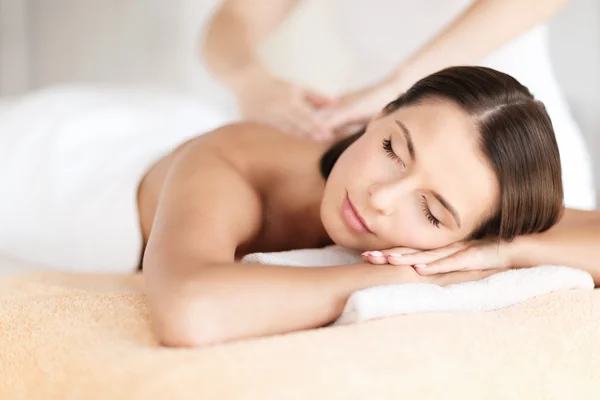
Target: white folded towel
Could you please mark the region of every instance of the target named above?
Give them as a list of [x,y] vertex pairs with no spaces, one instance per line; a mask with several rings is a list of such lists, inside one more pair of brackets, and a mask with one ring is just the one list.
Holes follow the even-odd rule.
[[[583,270],[556,266],[540,266],[532,268],[508,270],[477,281],[441,286],[433,284],[413,283],[386,285],[373,287],[355,292],[350,296],[340,317],[335,321],[334,325],[344,325],[401,314],[411,314],[424,312],[471,311],[486,311],[504,308],[553,291],[581,288],[594,289],[594,284],[591,275]],[[279,265],[297,267],[311,267],[353,264],[362,262],[361,254],[336,246],[331,246],[321,249],[306,249],[282,252],[249,254],[241,260],[245,263]]]

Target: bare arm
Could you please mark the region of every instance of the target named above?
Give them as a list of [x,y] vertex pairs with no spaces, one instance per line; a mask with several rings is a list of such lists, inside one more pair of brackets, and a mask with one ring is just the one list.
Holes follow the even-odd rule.
[[202,50],[203,56],[212,72],[227,85],[234,89],[250,74],[260,74],[269,75],[265,68],[259,60],[256,53],[259,45],[279,26],[296,4],[296,0],[260,0],[256,1],[244,0],[225,0],[217,11],[210,23],[206,38]]
[[[345,301],[353,291],[380,284],[413,281],[419,278],[412,268],[392,266],[353,265],[322,268],[299,268],[275,266],[238,264],[233,261],[236,247],[254,237],[260,229],[262,209],[259,196],[251,185],[242,166],[235,166],[231,155],[235,156],[236,149],[229,145],[227,152],[217,146],[210,146],[203,137],[183,149],[175,158],[163,188],[143,264],[149,302],[155,331],[162,344],[174,346],[196,346],[236,339],[281,333],[321,326],[336,319],[340,314]],[[222,128],[236,134],[241,127]]]
[[[357,126],[363,125],[387,103],[401,92],[405,91],[421,78],[444,68],[455,65],[467,65],[477,63],[495,50],[508,43],[537,24],[547,19],[564,4],[567,0],[476,0],[461,14],[427,43],[419,48],[392,71],[390,75],[385,77],[376,84],[345,95],[325,108],[321,116],[326,128],[346,134],[355,131]],[[402,15],[399,15],[399,23],[402,23]]]
[[555,226],[546,232],[534,235],[526,236],[516,239],[515,244],[518,256],[517,264],[526,266],[533,265],[563,265],[588,271],[592,276],[596,285],[600,286],[600,211],[586,211],[566,209],[562,218]]
[[495,50],[509,42],[530,29],[537,24],[547,20],[565,4],[568,0],[477,0],[468,9],[428,43],[414,54],[398,68],[394,78],[401,88],[405,89],[421,78],[440,69],[453,65],[465,65],[477,63]]
[[232,91],[237,100],[239,108],[244,119],[266,123],[276,127],[285,132],[299,136],[320,139],[327,139],[333,134],[317,117],[315,113],[316,109],[330,103],[331,99],[302,86],[278,78],[258,59],[257,48],[282,22],[296,4],[297,0],[225,0],[211,21],[203,47],[203,56],[214,75]]

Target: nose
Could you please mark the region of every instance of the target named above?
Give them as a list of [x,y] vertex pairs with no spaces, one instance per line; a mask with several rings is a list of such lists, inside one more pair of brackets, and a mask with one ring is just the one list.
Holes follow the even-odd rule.
[[368,187],[368,191],[369,203],[373,209],[377,211],[380,214],[386,216],[392,215],[397,206],[398,201],[404,190],[403,185],[397,181],[392,183],[374,183]]

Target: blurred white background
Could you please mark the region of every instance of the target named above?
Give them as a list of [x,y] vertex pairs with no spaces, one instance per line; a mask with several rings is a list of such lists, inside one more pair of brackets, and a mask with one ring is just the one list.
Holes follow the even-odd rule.
[[[14,96],[45,86],[70,82],[114,82],[126,84],[158,84],[193,93],[227,109],[231,109],[232,102],[222,88],[213,81],[204,69],[198,56],[198,40],[205,22],[219,0],[0,0],[0,96]],[[551,23],[551,41],[554,66],[569,104],[586,137],[595,165],[597,189],[600,194],[600,78],[600,3],[596,0],[572,0]],[[303,2],[297,11],[265,48],[266,61],[277,71],[286,70],[295,79],[302,74],[305,83],[333,94],[352,78],[348,55],[328,23],[327,1],[312,0]],[[294,63],[287,53],[293,47],[296,60],[300,54],[320,62]],[[307,24],[312,25],[310,29],[301,29]]]

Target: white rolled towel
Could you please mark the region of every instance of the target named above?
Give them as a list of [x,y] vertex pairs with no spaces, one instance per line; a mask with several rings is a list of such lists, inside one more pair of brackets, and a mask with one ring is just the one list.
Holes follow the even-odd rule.
[[[594,283],[590,274],[582,270],[557,266],[541,266],[530,268],[510,270],[496,274],[480,280],[444,286],[422,283],[409,283],[377,286],[357,291],[350,296],[340,317],[335,321],[334,325],[344,325],[397,315],[431,312],[466,311],[489,311],[511,306],[550,292],[579,288],[594,289]],[[362,262],[360,254],[337,246],[332,246],[321,249],[306,249],[282,252],[249,254],[243,258],[241,262],[298,267],[322,267],[351,264]]]

